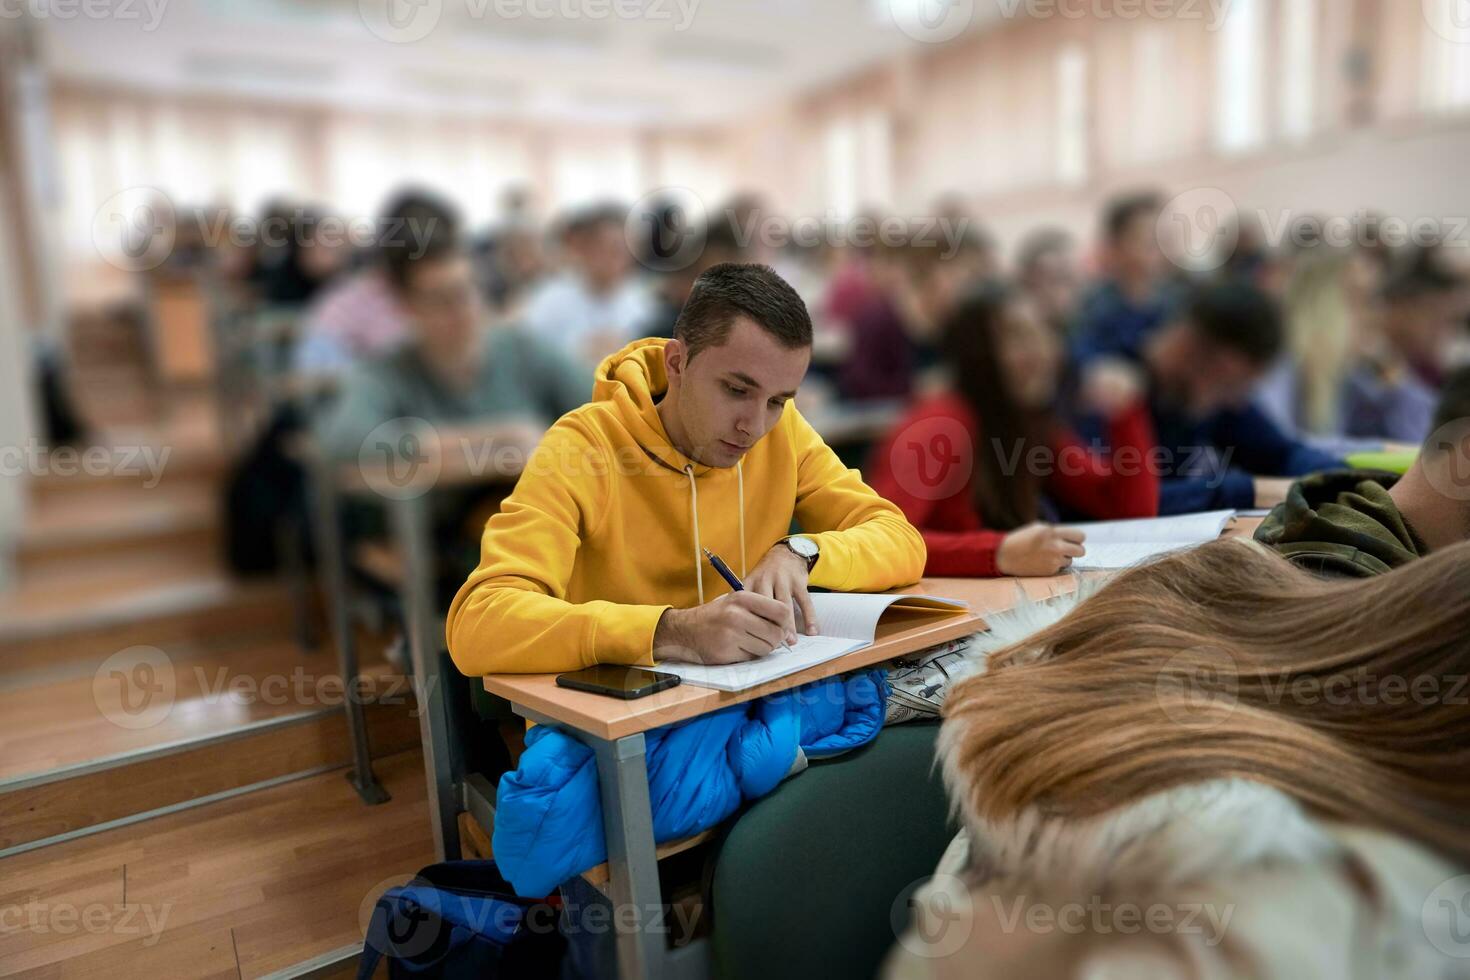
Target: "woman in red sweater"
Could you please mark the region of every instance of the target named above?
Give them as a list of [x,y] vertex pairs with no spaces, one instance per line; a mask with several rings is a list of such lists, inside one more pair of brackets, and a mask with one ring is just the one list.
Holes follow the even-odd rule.
[[1092,519],[1116,519],[1155,516],[1158,508],[1158,477],[1148,463],[1156,444],[1137,377],[1124,364],[1098,363],[1081,383],[1081,407],[1108,419],[1110,453],[1090,449],[1059,418],[1055,407],[1063,362],[1061,343],[1023,295],[998,286],[988,286],[963,300],[941,328],[941,345],[951,378],[947,391],[921,401],[883,442],[869,466],[871,486],[898,506],[923,535],[929,552],[925,574],[945,576],[1042,576],[1060,573],[1085,552],[1082,532],[1046,524],[1052,502]]

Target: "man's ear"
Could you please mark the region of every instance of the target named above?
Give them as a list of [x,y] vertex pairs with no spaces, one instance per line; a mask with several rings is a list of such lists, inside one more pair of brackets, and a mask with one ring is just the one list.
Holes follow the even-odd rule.
[[681,379],[688,362],[685,345],[678,339],[671,339],[664,347],[664,357],[666,372],[670,387],[674,386],[677,380]]

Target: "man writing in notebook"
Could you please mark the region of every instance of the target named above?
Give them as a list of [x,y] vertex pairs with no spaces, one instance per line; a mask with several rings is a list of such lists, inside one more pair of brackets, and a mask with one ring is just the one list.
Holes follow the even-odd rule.
[[[844,591],[877,591],[918,581],[926,561],[923,540],[895,506],[882,499],[843,465],[791,403],[810,362],[812,327],[805,305],[790,286],[764,265],[721,264],[701,275],[675,326],[674,338],[638,340],[603,361],[596,374],[593,402],[562,417],[546,434],[509,499],[485,527],[480,564],[460,590],[447,617],[448,646],[458,668],[468,674],[566,671],[601,662],[650,666],[660,660],[728,664],[758,658],[797,638],[798,618],[808,634],[818,632],[807,594],[809,585]],[[725,557],[747,588],[734,593],[704,558],[703,548]],[[794,518],[804,533],[787,537]]]

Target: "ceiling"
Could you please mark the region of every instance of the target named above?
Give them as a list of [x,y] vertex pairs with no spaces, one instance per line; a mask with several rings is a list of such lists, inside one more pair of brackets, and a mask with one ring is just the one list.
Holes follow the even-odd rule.
[[617,124],[707,125],[833,80],[905,51],[919,51],[952,33],[977,30],[1017,7],[1017,0],[84,0],[104,17],[86,17],[82,0],[50,0],[49,9],[36,4],[43,55],[52,78],[91,86],[141,88],[175,93],[280,100],[376,111],[411,110]]

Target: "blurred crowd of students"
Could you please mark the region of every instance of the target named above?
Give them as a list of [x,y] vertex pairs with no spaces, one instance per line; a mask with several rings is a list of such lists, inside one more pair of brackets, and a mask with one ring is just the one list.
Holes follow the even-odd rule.
[[1275,249],[1246,227],[1219,271],[1192,275],[1170,261],[1160,238],[1162,197],[1146,192],[1118,198],[1104,208],[1094,246],[1087,231],[1048,227],[1026,236],[1009,263],[977,219],[947,204],[957,236],[941,242],[914,231],[861,248],[850,244],[774,249],[749,236],[764,207],[751,195],[730,202],[699,229],[704,247],[678,268],[661,271],[619,206],[586,207],[543,226],[514,195],[498,228],[477,236],[433,193],[409,189],[395,196],[376,223],[383,240],[366,253],[313,245],[314,216],[296,209],[290,245],[251,253],[225,271],[257,302],[300,314],[292,363],[299,373],[336,378],[337,394],[310,423],[327,453],[356,459],[368,432],[389,418],[414,417],[439,425],[502,422],[525,440],[589,397],[596,363],[638,337],[668,335],[700,272],[721,261],[759,261],[773,266],[808,300],[818,332],[811,375],[798,405],[892,404],[895,426],[868,454],[864,475],[926,534],[930,575],[1043,575],[1064,568],[1082,549],[1059,522],[1272,506],[1299,474],[1342,467],[1351,452],[1424,440],[1445,385],[1463,388],[1470,287],[1440,247],[1335,246],[1300,234]]

